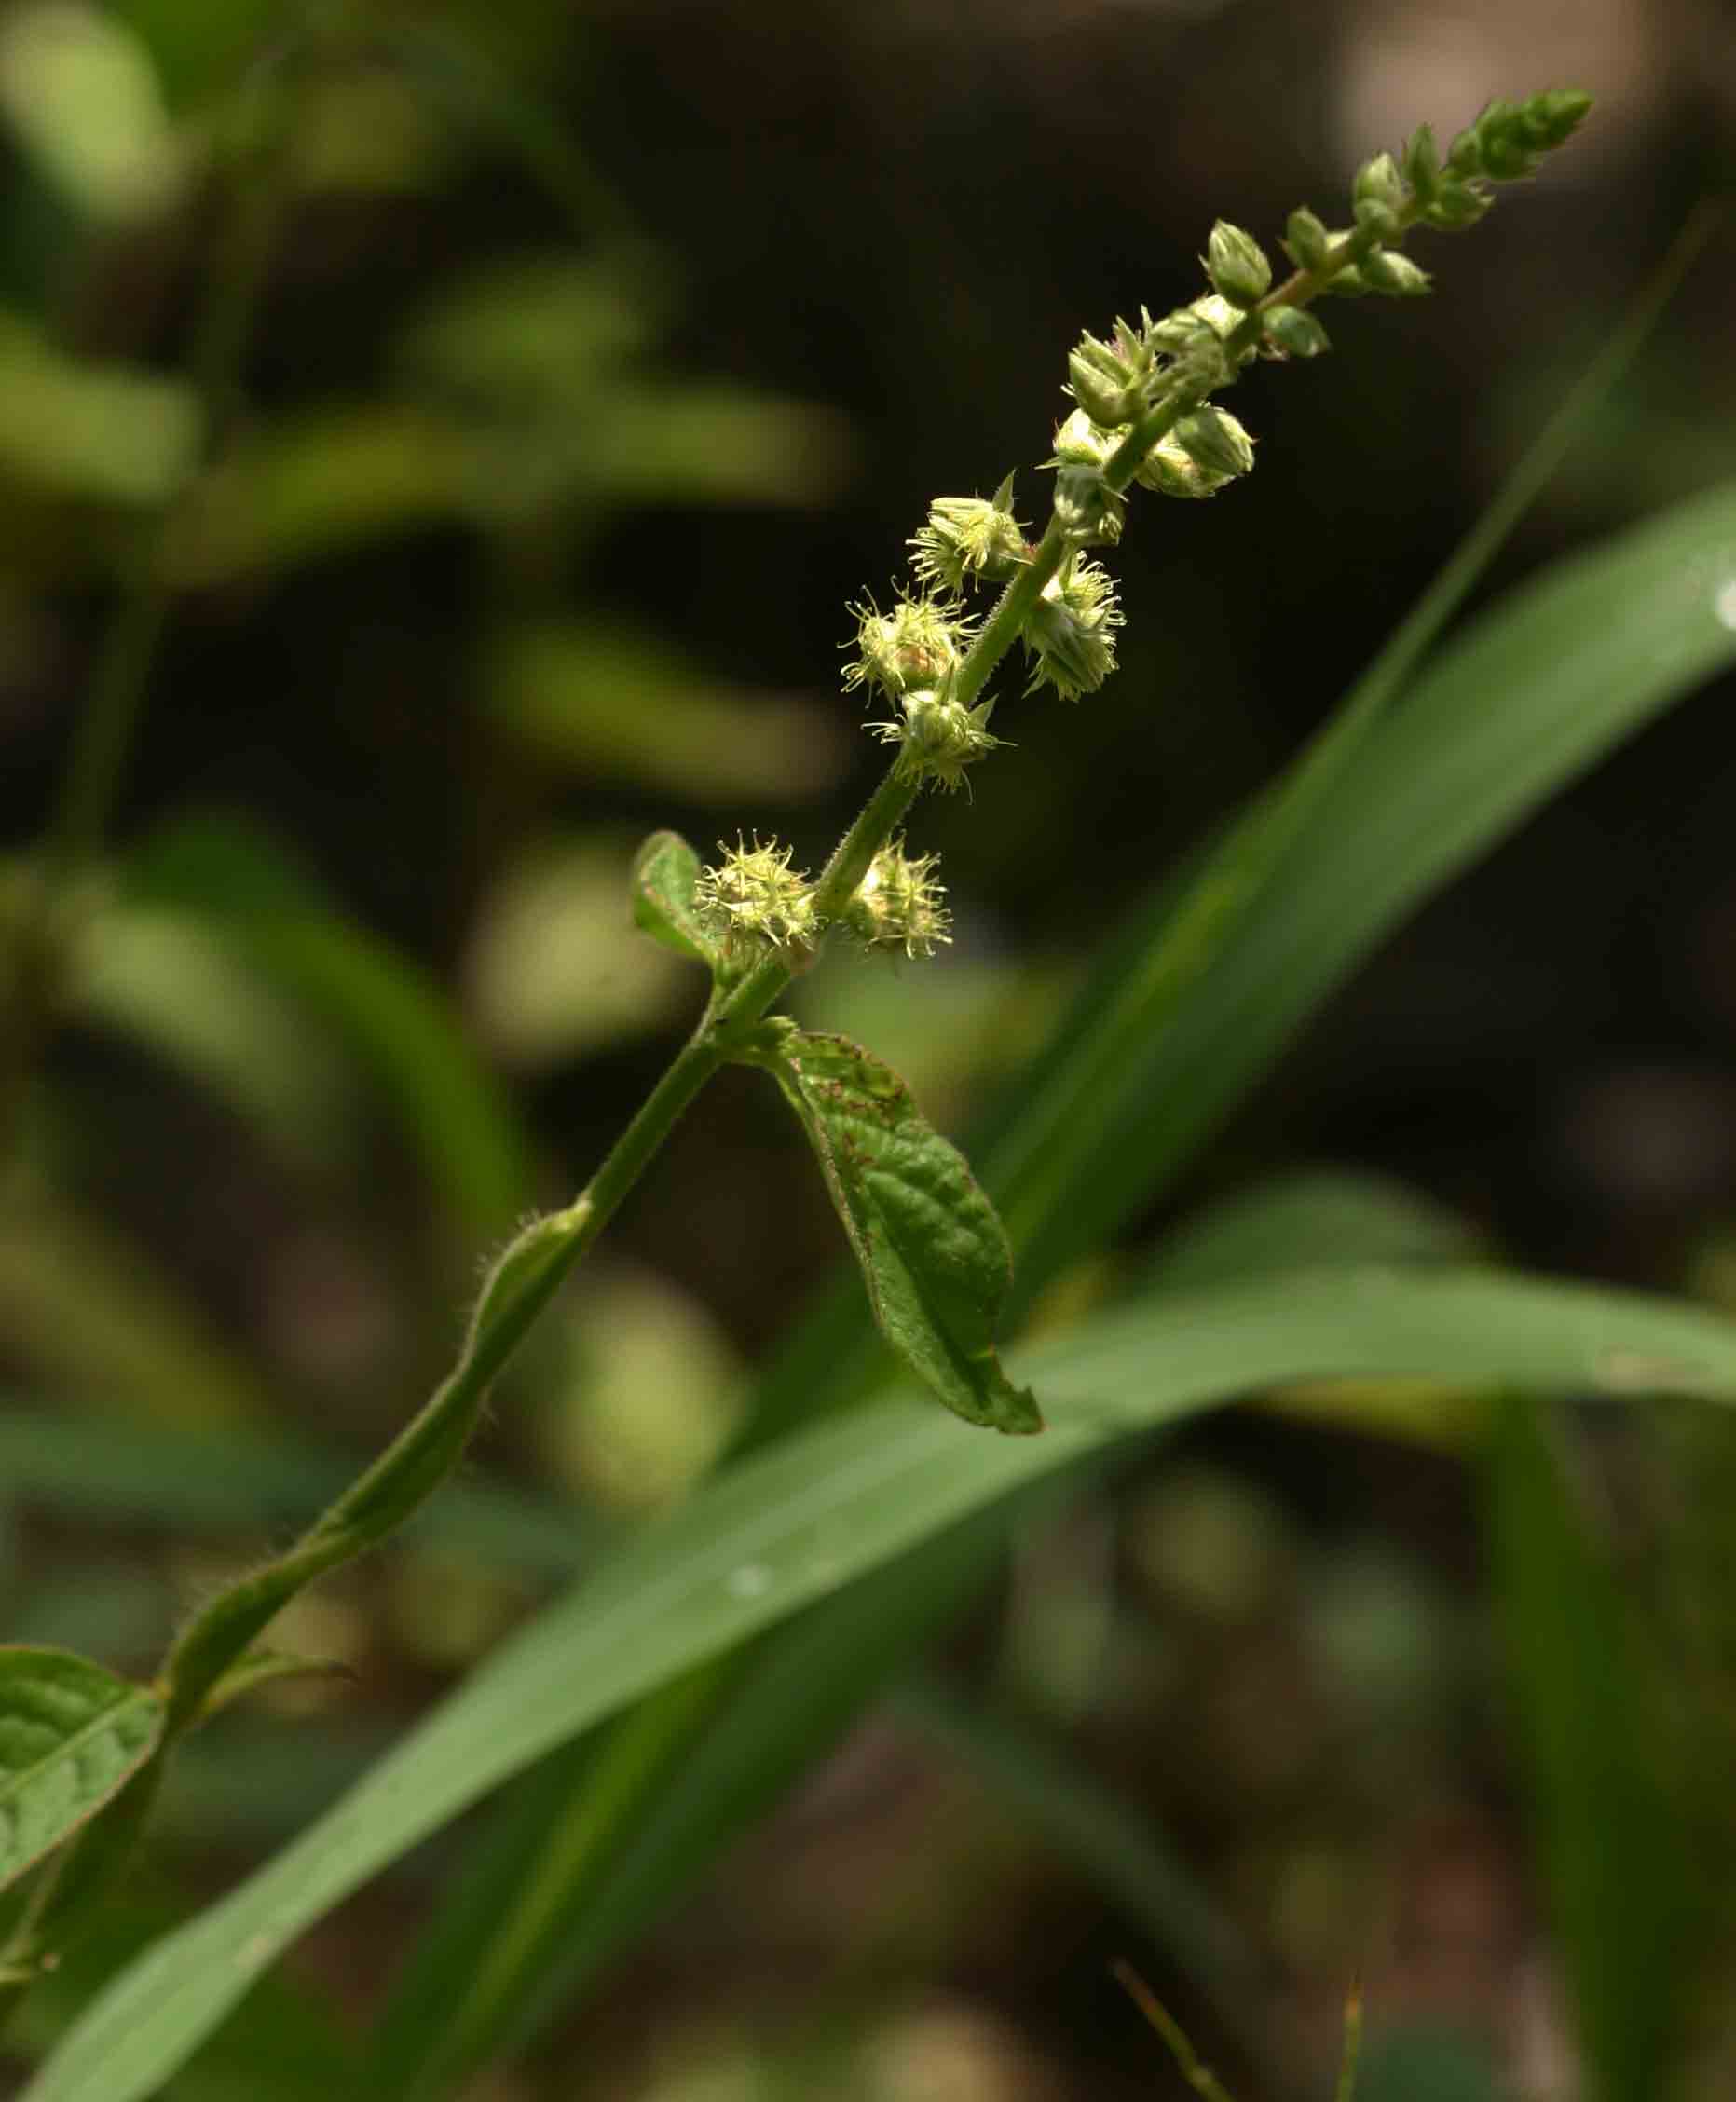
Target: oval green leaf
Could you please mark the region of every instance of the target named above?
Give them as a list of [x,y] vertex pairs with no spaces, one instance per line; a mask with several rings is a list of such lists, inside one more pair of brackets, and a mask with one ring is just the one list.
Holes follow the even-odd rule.
[[0,1889],[11,1882],[69,1836],[109,1799],[148,1758],[162,1733],[163,1709],[155,1694],[70,1651],[20,1645],[0,1648]]
[[1044,1425],[1033,1396],[1007,1381],[995,1352],[995,1331],[1011,1283],[1011,1255],[1005,1229],[959,1151],[932,1128],[917,1111],[908,1087],[892,1070],[846,1038],[769,1024],[757,1057],[772,1073],[808,1136],[862,1271],[876,1321],[902,1361],[955,1413],[978,1426],[1018,1435],[1039,1431]]
[[697,853],[679,834],[666,829],[651,834],[639,849],[633,869],[633,912],[636,924],[658,942],[692,960],[710,965],[716,962],[716,948],[705,932],[696,908],[695,897],[700,864]]

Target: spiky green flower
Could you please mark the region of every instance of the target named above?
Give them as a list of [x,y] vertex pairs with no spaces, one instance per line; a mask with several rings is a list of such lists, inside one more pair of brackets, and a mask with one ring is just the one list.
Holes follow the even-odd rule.
[[1032,667],[1026,691],[1046,683],[1064,700],[1076,701],[1083,693],[1096,690],[1115,668],[1114,632],[1124,623],[1109,573],[1099,564],[1075,556],[1051,580],[1026,623],[1022,637]]
[[930,956],[937,945],[950,941],[950,916],[944,904],[944,892],[933,874],[939,857],[907,855],[901,836],[878,852],[860,887],[842,916],[845,925],[868,948],[898,948],[911,959]]
[[890,612],[882,615],[871,601],[853,609],[858,618],[857,656],[844,670],[846,689],[871,683],[892,697],[935,688],[946,680],[958,664],[969,638],[969,628],[952,607],[933,597],[901,597]]
[[1028,555],[1023,531],[1013,514],[1011,475],[992,500],[977,498],[938,498],[931,504],[926,524],[911,538],[912,567],[926,589],[956,596],[969,581],[1006,582]]
[[805,942],[815,934],[813,888],[805,875],[791,867],[791,849],[756,839],[750,848],[739,838],[733,850],[719,840],[720,863],[701,868],[695,887],[695,904],[702,919],[728,947],[768,945],[783,947]]
[[969,708],[937,690],[909,692],[898,697],[899,718],[868,725],[877,739],[901,747],[895,767],[899,778],[911,783],[931,782],[950,793],[964,784],[965,769],[1000,743],[986,728],[986,708]]

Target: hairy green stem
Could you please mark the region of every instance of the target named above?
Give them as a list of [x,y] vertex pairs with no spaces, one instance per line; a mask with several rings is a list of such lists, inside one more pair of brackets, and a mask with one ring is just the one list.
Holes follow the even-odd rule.
[[316,1576],[360,1555],[405,1522],[451,1473],[474,1428],[489,1389],[523,1339],[626,1196],[685,1109],[726,1058],[706,1019],[673,1060],[579,1197],[569,1207],[533,1222],[506,1249],[485,1289],[458,1365],[392,1442],[329,1508],[288,1552],[229,1589],[186,1629],[171,1650],[161,1676],[169,1699],[167,1740],[196,1723],[212,1688],[285,1604]]
[[[955,700],[968,708],[975,703],[998,664],[1022,634],[1031,613],[1066,559],[1071,544],[1057,517],[1052,516],[1043,538],[1004,592],[992,613],[974,640],[955,676],[951,692]],[[987,714],[992,714],[992,703],[987,704]]]

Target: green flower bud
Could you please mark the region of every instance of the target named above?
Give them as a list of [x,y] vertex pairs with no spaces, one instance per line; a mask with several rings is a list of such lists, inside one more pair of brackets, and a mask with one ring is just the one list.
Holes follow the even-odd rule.
[[1186,310],[1203,322],[1220,340],[1229,335],[1239,325],[1242,316],[1240,309],[1226,298],[1217,294],[1208,294],[1191,303]]
[[1087,411],[1082,408],[1073,412],[1054,431],[1054,453],[1045,465],[1050,467],[1079,465],[1100,467],[1114,452],[1117,440],[1113,430],[1100,429]]
[[1250,472],[1254,463],[1253,445],[1248,431],[1233,415],[1214,406],[1205,406],[1179,419],[1172,430],[1171,438],[1194,462],[1207,473],[1225,480]]
[[1472,126],[1483,173],[1496,180],[1513,180],[1532,173],[1544,155],[1565,142],[1591,108],[1591,98],[1579,91],[1561,90],[1538,94],[1522,102],[1500,100],[1490,103]]
[[1358,205],[1367,202],[1380,203],[1395,212],[1401,210],[1406,201],[1404,181],[1391,155],[1384,151],[1362,165],[1357,175],[1353,188],[1353,198]]
[[1371,288],[1358,265],[1346,265],[1333,274],[1323,284],[1322,290],[1325,293],[1338,296],[1356,297],[1366,295]]
[[1370,289],[1390,296],[1421,296],[1431,290],[1431,275],[1401,253],[1376,250],[1363,257],[1359,267],[1360,275]]
[[1011,512],[1010,477],[1005,506],[977,498],[939,498],[931,504],[926,524],[911,539],[913,569],[925,587],[956,595],[969,580],[1007,581],[1028,554],[1023,533]]
[[1442,166],[1440,152],[1431,127],[1424,123],[1406,143],[1403,153],[1403,174],[1418,204],[1426,205],[1431,200]]
[[756,840],[751,850],[739,838],[734,851],[718,841],[721,863],[700,869],[693,896],[698,916],[727,949],[757,946],[786,946],[806,942],[815,932],[812,887],[804,875],[790,868],[791,850]]
[[938,685],[958,663],[968,628],[931,598],[901,599],[890,613],[882,615],[871,602],[858,609],[857,659],[845,668],[844,682],[847,689],[871,682],[891,695]]
[[1283,245],[1286,253],[1298,268],[1318,272],[1326,265],[1332,239],[1323,224],[1307,207],[1299,207],[1289,215]]
[[1392,242],[1401,238],[1403,227],[1400,213],[1385,201],[1374,198],[1358,198],[1354,208],[1355,224],[1360,231],[1373,235],[1377,241]]
[[1147,337],[1158,352],[1174,357],[1203,342],[1209,347],[1220,342],[1219,334],[1188,307],[1182,307],[1147,325]]
[[1097,690],[1115,667],[1114,634],[1123,623],[1110,576],[1101,566],[1083,558],[1069,562],[1049,584],[1028,618],[1021,639],[1033,662],[1026,691],[1048,683],[1063,700],[1075,701],[1085,692]]
[[1209,294],[1188,307],[1176,309],[1157,322],[1147,321],[1147,339],[1156,351],[1167,353],[1171,362],[1145,389],[1145,406],[1154,406],[1161,389],[1170,385],[1185,392],[1210,390],[1232,380],[1236,371],[1225,351],[1225,339],[1243,319],[1240,310],[1217,294]]
[[1483,149],[1477,128],[1471,127],[1460,131],[1452,142],[1447,157],[1447,166],[1452,172],[1465,179],[1483,173]]
[[1061,466],[1058,471],[1053,511],[1069,540],[1077,545],[1114,544],[1121,538],[1126,513],[1125,499],[1110,488],[1101,467],[1076,463]]
[[1269,344],[1279,354],[1292,357],[1311,358],[1328,349],[1331,346],[1326,331],[1315,316],[1301,308],[1279,305],[1267,309],[1264,317],[1264,327]]
[[1069,391],[1094,423],[1109,428],[1128,424],[1140,411],[1139,390],[1109,378],[1076,348],[1069,356]]
[[1451,164],[1463,174],[1481,172],[1501,181],[1531,173],[1543,155],[1564,143],[1592,107],[1592,98],[1579,90],[1555,90],[1538,93],[1519,103],[1502,98],[1488,104],[1470,128],[1456,141]]
[[1523,118],[1529,130],[1533,144],[1541,150],[1552,150],[1565,143],[1587,116],[1593,104],[1593,97],[1582,90],[1545,90],[1533,95],[1522,108]]
[[950,941],[950,916],[944,906],[942,888],[933,876],[937,856],[908,856],[900,838],[878,852],[860,887],[841,915],[844,924],[868,948],[899,948],[911,959],[932,955],[936,946]]
[[1173,439],[1166,438],[1151,448],[1135,477],[1141,485],[1160,495],[1185,499],[1202,498],[1215,494],[1234,478],[1205,472]]
[[1110,544],[1119,539],[1125,517],[1125,501],[1108,486],[1102,469],[1115,449],[1124,431],[1101,430],[1082,408],[1070,415],[1055,432],[1055,453],[1045,465],[1058,470],[1054,509],[1063,529],[1077,544]]
[[1498,181],[1509,181],[1522,178],[1531,172],[1537,164],[1537,157],[1524,144],[1522,138],[1502,132],[1482,139],[1483,172],[1490,178]]
[[1118,318],[1112,343],[1087,333],[1069,355],[1070,391],[1095,422],[1109,430],[1132,421],[1144,408],[1144,390],[1154,375],[1159,352],[1150,334],[1149,316],[1145,316],[1145,334]]
[[1271,265],[1253,236],[1221,219],[1213,225],[1204,264],[1214,290],[1232,305],[1243,309],[1255,306],[1270,287],[1272,277]]
[[1424,212],[1425,222],[1439,230],[1461,230],[1474,225],[1489,209],[1492,199],[1486,190],[1446,174],[1440,181],[1433,199]]
[[949,792],[964,785],[965,768],[1001,742],[987,731],[980,709],[970,709],[936,691],[915,691],[900,698],[901,720],[878,723],[869,727],[881,741],[901,746],[895,771],[905,782],[933,781]]

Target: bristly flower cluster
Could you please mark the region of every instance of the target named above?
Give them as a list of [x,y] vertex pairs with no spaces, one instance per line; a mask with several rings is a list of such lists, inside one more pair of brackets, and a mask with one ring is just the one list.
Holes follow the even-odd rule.
[[935,498],[925,524],[911,539],[913,570],[924,588],[956,600],[967,586],[981,582],[1006,583],[1031,553],[1013,512],[1013,476],[1009,473],[991,500],[976,497]]
[[1046,587],[1026,625],[1021,638],[1032,665],[1025,691],[1032,692],[1046,683],[1065,701],[1076,701],[1082,694],[1096,690],[1115,668],[1114,633],[1124,623],[1108,570],[1082,555],[1073,555]]
[[899,779],[912,785],[931,784],[950,793],[965,785],[966,769],[1000,743],[986,728],[987,707],[968,708],[941,690],[909,692],[896,697],[897,717],[868,725],[877,740],[900,747],[894,766]]
[[943,890],[934,876],[937,855],[909,856],[898,837],[879,851],[843,917],[845,926],[868,948],[898,949],[911,959],[930,957],[936,946],[950,941],[950,916],[945,906]]
[[882,615],[871,600],[852,609],[857,617],[856,656],[844,669],[846,689],[869,684],[895,697],[914,691],[933,691],[945,684],[955,670],[970,639],[969,625],[961,619],[955,602],[929,596],[901,596],[890,613]]
[[[853,609],[857,614],[856,653],[844,671],[845,688],[869,687],[892,703],[893,715],[868,726],[877,738],[900,747],[895,765],[900,778],[912,784],[931,782],[950,791],[963,785],[965,769],[999,742],[987,732],[985,713],[968,709],[952,697],[951,688],[974,631],[954,599],[920,595],[900,597],[891,613],[882,614],[871,600]],[[971,520],[974,540],[981,540],[980,521]]]
[[695,905],[701,919],[726,952],[804,944],[816,934],[813,887],[803,873],[791,868],[791,849],[759,841],[757,835],[751,848],[739,839],[732,850],[719,840],[720,863],[701,869],[695,888]]

